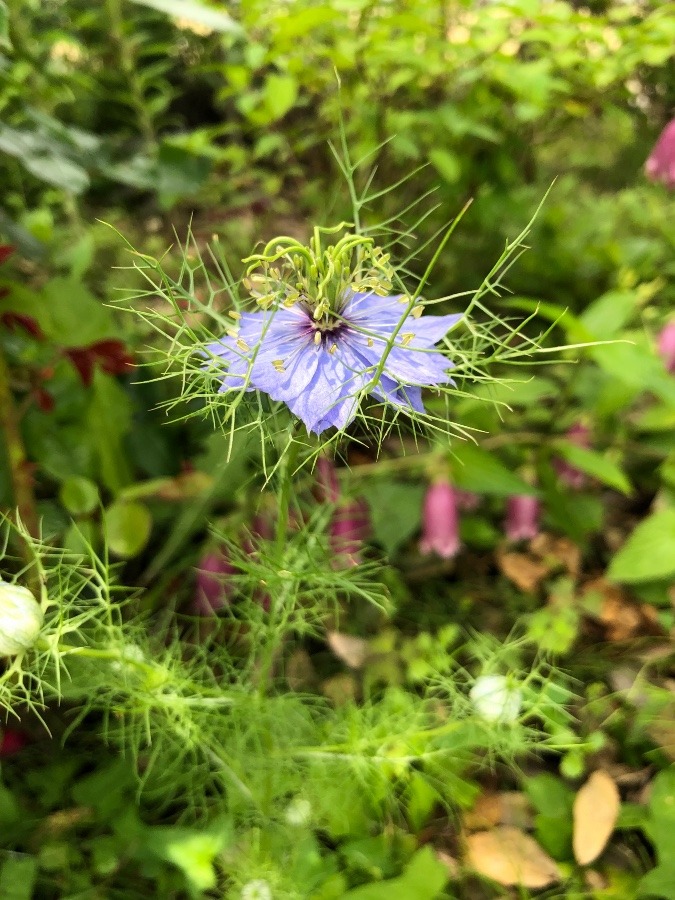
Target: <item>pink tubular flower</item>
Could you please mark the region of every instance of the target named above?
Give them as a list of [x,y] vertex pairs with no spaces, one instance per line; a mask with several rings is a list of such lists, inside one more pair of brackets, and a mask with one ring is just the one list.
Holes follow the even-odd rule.
[[663,361],[667,371],[671,374],[675,374],[675,319],[664,326],[658,338],[658,351]]
[[[576,490],[580,490],[586,485],[588,480],[587,475],[563,459],[556,459],[553,463],[555,469],[560,479],[570,488]],[[585,449],[590,449],[591,445],[591,433],[589,428],[581,422],[577,422],[568,430],[565,437],[568,441],[577,445]]]
[[653,181],[661,181],[671,189],[675,188],[675,118],[665,127],[645,164],[645,171],[648,178]]
[[203,556],[197,568],[196,588],[193,600],[193,607],[196,615],[210,616],[228,604],[232,592],[232,586],[226,583],[226,577],[235,574],[236,570],[221,551],[211,551]]
[[507,502],[507,511],[504,526],[506,536],[509,541],[529,540],[535,537],[539,532],[539,524],[540,504],[538,498],[528,495],[515,495],[510,497]]
[[368,505],[364,499],[355,499],[343,503],[336,511],[331,524],[329,535],[329,545],[334,556],[334,563],[337,568],[349,567],[358,565],[361,560],[361,551],[363,543],[370,534],[370,525]]
[[450,559],[458,553],[460,547],[459,532],[459,520],[457,498],[457,493],[448,480],[447,479],[431,484],[426,492],[423,508],[423,529],[419,547],[421,554],[435,553],[445,559]]
[[329,457],[325,456],[321,456],[317,459],[316,466],[316,481],[315,494],[319,502],[336,504],[340,497],[340,486],[335,465]]

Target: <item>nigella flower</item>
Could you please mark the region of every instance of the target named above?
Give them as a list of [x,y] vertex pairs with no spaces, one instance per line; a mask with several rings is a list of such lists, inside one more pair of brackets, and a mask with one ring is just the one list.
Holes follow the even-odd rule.
[[205,348],[212,356],[211,365],[222,382],[219,392],[257,389],[286,404],[311,432],[320,433],[331,427],[343,429],[355,418],[363,393],[406,411],[424,413],[421,392],[423,387],[433,387],[451,381],[448,372],[454,365],[435,346],[460,319],[461,315],[421,316],[421,307],[410,308],[409,298],[402,296],[381,296],[372,291],[356,291],[346,287],[330,308],[318,311],[303,295],[290,304],[276,304],[265,310],[240,314],[238,328]]
[[671,189],[675,188],[675,120],[673,120],[664,128],[645,165],[646,176],[653,181],[662,181]]

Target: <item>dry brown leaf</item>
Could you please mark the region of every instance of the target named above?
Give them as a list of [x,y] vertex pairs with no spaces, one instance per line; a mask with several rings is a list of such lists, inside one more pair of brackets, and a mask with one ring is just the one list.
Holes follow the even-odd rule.
[[603,851],[614,829],[620,811],[620,800],[618,788],[610,776],[601,769],[592,774],[576,794],[573,811],[573,848],[575,858],[580,865],[587,865],[595,860]]
[[536,590],[549,573],[549,567],[544,563],[533,559],[525,553],[498,553],[497,561],[502,574],[524,592],[530,593]]
[[612,641],[622,641],[632,638],[647,635],[661,635],[662,630],[658,622],[658,616],[654,608],[645,604],[640,605],[628,598],[621,588],[608,582],[605,578],[600,577],[584,584],[582,597],[588,597],[593,594],[600,596],[600,611],[594,615],[605,627],[608,639]]
[[464,827],[469,831],[489,828],[498,825],[510,825],[522,828],[528,827],[531,823],[532,813],[527,797],[521,792],[510,791],[497,793],[484,793],[478,797],[472,809],[464,813],[463,818]]
[[533,538],[529,546],[529,551],[544,561],[552,561],[558,567],[564,568],[575,579],[579,575],[581,560],[581,549],[574,541],[565,537],[557,537],[548,533],[542,532]]
[[521,885],[533,889],[544,888],[561,880],[562,874],[554,860],[546,854],[532,838],[518,829],[511,826],[500,826],[490,831],[477,832],[467,837],[467,862],[477,872],[505,886]]
[[328,644],[335,655],[350,668],[355,669],[361,668],[364,664],[370,652],[368,643],[365,639],[335,631],[329,631],[327,635],[327,640]]

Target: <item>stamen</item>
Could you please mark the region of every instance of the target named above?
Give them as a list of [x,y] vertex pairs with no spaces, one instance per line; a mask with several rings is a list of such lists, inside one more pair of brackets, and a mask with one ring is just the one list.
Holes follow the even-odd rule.
[[238,339],[236,342],[237,347],[243,351],[247,352],[250,351],[250,347],[247,344],[243,339]]
[[322,336],[320,331],[316,330],[314,334],[314,344],[318,346],[321,342]]
[[285,368],[283,364],[283,360],[279,359],[278,360],[274,360],[273,359],[272,364],[276,371],[281,373],[285,372]]
[[409,332],[402,335],[402,340],[401,342],[403,346],[408,346],[408,345],[412,340],[415,336],[415,334],[410,332]]
[[420,318],[423,312],[423,306],[419,305],[417,305],[412,309],[411,314],[415,319]]
[[367,345],[368,347],[372,347],[374,346],[374,342],[372,338],[368,338],[367,341]]
[[234,319],[237,320],[241,319],[241,314],[235,310],[229,310],[228,313],[229,316]]
[[337,350],[337,344],[333,343],[329,350],[329,354],[333,355]]
[[237,339],[239,334],[238,330],[234,328],[231,328],[226,330],[226,334],[233,339]]

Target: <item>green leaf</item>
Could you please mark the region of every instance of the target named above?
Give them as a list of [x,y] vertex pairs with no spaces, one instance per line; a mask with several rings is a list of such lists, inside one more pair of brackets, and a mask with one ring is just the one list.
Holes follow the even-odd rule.
[[429,154],[429,159],[432,164],[437,170],[444,180],[450,184],[454,184],[458,182],[461,177],[461,165],[460,160],[457,155],[446,150],[442,149],[434,149]]
[[533,487],[507,468],[492,454],[470,443],[457,444],[454,450],[453,478],[458,487],[483,494],[491,494],[499,496],[510,496],[515,494],[532,495],[539,493]]
[[664,865],[671,862],[675,876],[675,861],[670,857],[673,845],[673,834],[675,830],[675,769],[671,768],[663,771],[658,774],[652,783],[649,805],[650,819],[648,829],[648,835],[655,845],[660,863]]
[[193,892],[201,892],[215,888],[218,881],[214,864],[217,857],[231,840],[231,833],[227,823],[218,826],[214,825],[207,829],[194,830],[178,827],[155,827],[147,830],[144,837],[145,848],[155,856],[178,867],[184,874]]
[[218,32],[239,35],[243,34],[243,28],[226,13],[193,0],[131,0],[135,3],[161,12],[178,19],[186,19]]
[[132,409],[129,396],[111,376],[97,370],[94,375],[92,386],[92,397],[87,413],[88,434],[90,442],[96,453],[100,477],[107,488],[116,493],[132,481],[132,475],[124,439],[131,426]]
[[0,0],[0,47],[11,51],[11,42],[9,36],[9,18],[7,6],[4,0]]
[[633,491],[628,479],[620,467],[605,456],[595,451],[587,449],[571,442],[563,440],[557,440],[552,444],[555,452],[573,466],[600,481],[610,487],[614,488],[627,495]]
[[15,853],[6,857],[0,872],[0,897],[4,900],[32,900],[37,871],[37,860],[33,856]]
[[96,507],[99,501],[99,493],[96,484],[87,478],[80,476],[70,476],[61,486],[59,496],[64,507],[73,515],[82,515],[92,512]]
[[60,346],[69,348],[84,347],[101,340],[118,336],[118,331],[110,309],[105,306],[78,280],[66,277],[57,277],[48,282],[44,287],[40,296],[41,310],[39,321],[47,336]]
[[382,480],[374,482],[364,488],[364,493],[369,505],[374,537],[390,556],[403,545],[420,526],[424,490],[423,486]]
[[117,501],[107,508],[104,514],[104,524],[107,540],[111,550],[117,555],[124,558],[136,556],[144,548],[150,535],[152,524],[152,518],[150,512],[146,506],[137,502]]
[[435,900],[449,879],[448,870],[437,858],[430,847],[426,846],[415,854],[399,877],[358,887],[344,894],[344,900],[409,900],[413,897],[417,900]]
[[606,340],[616,337],[640,307],[639,298],[634,291],[612,291],[603,295],[588,306],[578,319],[599,340]]
[[298,86],[296,79],[289,75],[271,74],[266,77],[264,92],[264,105],[269,114],[269,122],[281,119],[293,106],[297,98]]
[[675,509],[663,509],[653,514],[639,524],[619,551],[612,560],[607,574],[612,581],[635,583],[646,581],[653,581],[675,575]]
[[659,900],[675,900],[675,865],[672,861],[669,863],[663,863],[645,875],[638,884],[637,889],[637,897],[661,898]]

